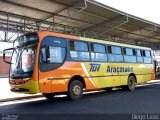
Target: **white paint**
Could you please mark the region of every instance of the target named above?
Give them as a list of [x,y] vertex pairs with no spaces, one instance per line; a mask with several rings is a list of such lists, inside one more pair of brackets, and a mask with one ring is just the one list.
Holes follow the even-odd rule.
[[90,76],[86,68],[84,63],[81,63],[82,68],[88,78],[92,84],[96,87],[96,86],[93,81],[91,77],[90,79]]

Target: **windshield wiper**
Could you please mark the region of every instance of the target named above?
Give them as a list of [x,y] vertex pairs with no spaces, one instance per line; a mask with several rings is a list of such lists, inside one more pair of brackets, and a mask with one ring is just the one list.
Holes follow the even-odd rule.
[[26,72],[18,72],[18,74],[32,74],[33,72],[34,71],[30,71]]
[[32,74],[27,72],[26,73],[24,72],[25,73],[14,74],[10,77],[13,79],[21,79],[25,78],[32,77]]
[[30,72],[19,72],[15,74],[12,74],[11,78],[13,79],[17,79],[20,78],[18,79],[23,78],[32,77],[33,71],[28,71]]

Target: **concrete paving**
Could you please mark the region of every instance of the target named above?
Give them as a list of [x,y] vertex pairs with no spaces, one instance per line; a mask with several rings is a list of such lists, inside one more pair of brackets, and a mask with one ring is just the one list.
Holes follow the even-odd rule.
[[9,78],[0,78],[0,101],[3,100],[8,100],[6,101],[11,100],[13,100],[13,98],[16,99],[17,98],[31,96],[36,96],[31,94],[27,94],[15,93],[10,91],[10,86],[8,82],[9,82],[8,79]]

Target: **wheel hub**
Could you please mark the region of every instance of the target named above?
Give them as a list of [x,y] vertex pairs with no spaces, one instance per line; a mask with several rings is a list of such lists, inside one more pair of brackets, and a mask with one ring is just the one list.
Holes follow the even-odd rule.
[[73,90],[74,95],[78,96],[81,92],[81,90],[80,86],[76,85],[75,85],[72,90]]
[[134,81],[133,80],[129,80],[129,84],[130,88],[133,88],[134,86]]

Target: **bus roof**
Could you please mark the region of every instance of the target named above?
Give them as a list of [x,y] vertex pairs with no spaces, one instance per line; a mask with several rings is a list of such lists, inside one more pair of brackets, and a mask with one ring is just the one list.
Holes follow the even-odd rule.
[[113,42],[103,40],[90,38],[80,37],[72,35],[65,34],[53,32],[43,31],[38,31],[38,33],[42,34],[46,34],[42,36],[44,36],[44,37],[48,35],[52,35],[58,37],[68,38],[72,39],[85,41],[99,43],[112,45],[126,47],[133,48],[137,47],[135,48],[139,49],[151,50],[151,48],[138,46],[134,45],[125,44],[121,43]]
[[81,37],[81,40],[87,41],[100,43],[112,45],[126,47],[133,48],[137,47],[135,48],[140,49],[151,50],[151,48],[138,46],[134,45],[125,44],[121,43],[113,42],[102,40],[97,39],[87,38]]

